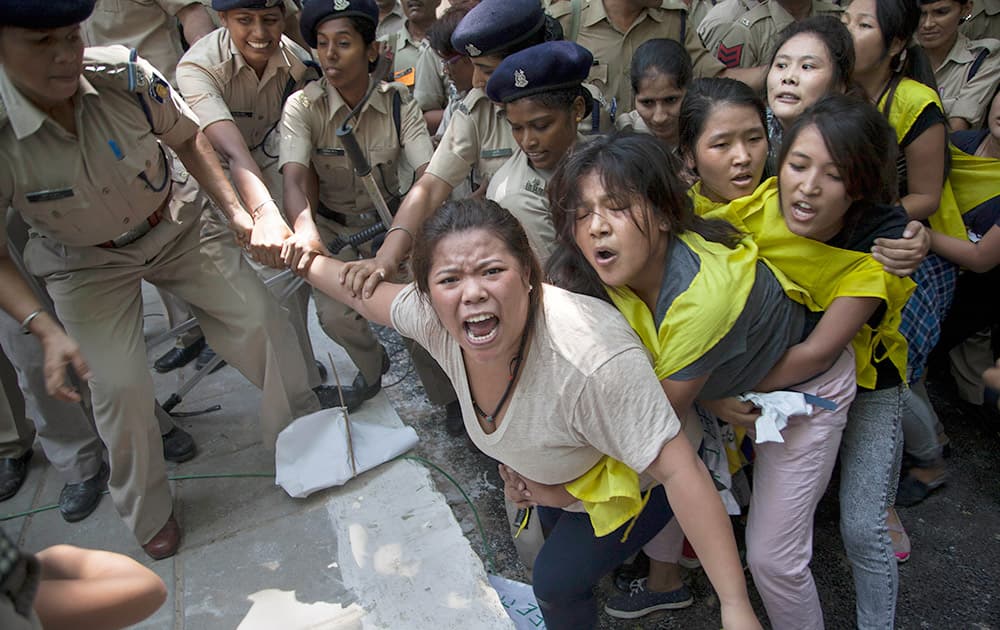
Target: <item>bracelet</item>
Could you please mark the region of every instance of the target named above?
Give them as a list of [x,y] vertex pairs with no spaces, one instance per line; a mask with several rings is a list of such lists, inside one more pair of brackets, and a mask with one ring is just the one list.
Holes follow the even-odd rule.
[[258,219],[258,215],[261,209],[269,202],[273,202],[277,208],[277,202],[273,199],[267,199],[262,202],[251,211],[251,216],[255,221]]
[[406,233],[410,237],[411,243],[416,241],[411,231],[406,228],[402,226],[395,226],[386,231],[385,238],[387,239],[389,235],[395,231],[400,231]]
[[20,329],[21,333],[26,335],[31,333],[29,327],[33,320],[46,311],[42,308],[38,308],[25,317],[22,321],[20,325]]

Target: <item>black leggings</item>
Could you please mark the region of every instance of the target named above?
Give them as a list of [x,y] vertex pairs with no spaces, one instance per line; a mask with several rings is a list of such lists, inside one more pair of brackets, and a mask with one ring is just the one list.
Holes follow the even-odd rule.
[[551,630],[581,630],[595,627],[597,618],[597,608],[593,589],[602,577],[624,562],[627,558],[640,549],[664,528],[673,515],[662,486],[657,486],[625,542],[620,542],[628,523],[605,537],[596,538],[588,514],[569,512],[555,508],[539,507],[536,512],[547,537],[534,563],[533,576],[533,589],[547,627]]

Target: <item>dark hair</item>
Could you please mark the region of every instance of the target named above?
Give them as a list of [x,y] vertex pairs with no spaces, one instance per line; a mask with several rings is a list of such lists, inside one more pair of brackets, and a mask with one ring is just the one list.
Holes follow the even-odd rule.
[[484,230],[499,239],[514,258],[528,274],[528,283],[535,288],[529,293],[530,313],[540,313],[543,277],[539,263],[530,246],[526,233],[518,220],[508,211],[493,201],[474,198],[447,202],[426,221],[414,241],[411,262],[414,278],[418,289],[425,296],[429,295],[430,282],[429,278],[436,249],[441,240],[450,235],[473,230]]
[[622,132],[600,137],[579,145],[560,163],[548,186],[549,207],[557,235],[557,253],[550,257],[547,272],[553,282],[570,290],[607,300],[602,283],[581,252],[575,241],[576,211],[581,201],[580,181],[591,173],[599,174],[606,193],[616,206],[628,207],[638,198],[645,200],[656,216],[645,215],[645,225],[639,224],[639,217],[631,217],[645,234],[650,234],[656,223],[665,222],[671,235],[690,231],[733,248],[742,236],[725,221],[707,220],[696,215],[684,184],[677,175],[680,170],[680,163],[664,145],[651,135]]
[[431,48],[440,56],[446,59],[458,54],[451,43],[451,35],[463,17],[468,13],[469,9],[452,6],[437,20],[431,25],[427,32],[427,40]]
[[365,46],[372,44],[376,39],[376,25],[368,19],[356,16],[348,16],[348,18],[353,25],[355,29],[361,36]]
[[773,66],[775,58],[782,47],[794,37],[803,34],[812,34],[822,41],[833,64],[833,84],[843,84],[847,89],[851,83],[855,60],[855,53],[853,39],[847,27],[836,17],[829,15],[816,15],[790,24],[779,33],[774,50],[768,65],[769,69]]
[[783,165],[793,144],[804,129],[814,125],[818,130],[838,170],[848,194],[854,201],[844,218],[845,226],[851,227],[856,224],[864,210],[872,204],[891,204],[897,199],[896,168],[897,145],[895,133],[883,115],[867,100],[848,95],[835,94],[826,96],[803,112],[787,131],[779,157],[778,165]]
[[767,132],[766,108],[760,96],[751,88],[741,81],[725,78],[705,78],[694,80],[688,88],[682,103],[678,119],[678,148],[680,155],[694,159],[696,143],[704,131],[705,124],[716,106],[724,105],[743,106],[754,110],[759,117],[763,129]]
[[677,88],[685,89],[692,79],[693,71],[690,56],[683,46],[678,42],[671,39],[658,38],[647,40],[636,49],[632,59],[630,70],[630,77],[633,94],[637,94],[642,80],[659,73],[672,78]]
[[[921,46],[912,42],[920,20],[920,10],[918,4],[910,0],[876,0],[876,17],[882,34],[884,54],[887,54],[894,40],[904,41],[904,48],[889,61],[894,77],[906,77],[919,82],[937,91],[937,86],[932,66]],[[885,111],[889,111],[890,96]],[[877,98],[881,95],[870,95]]]

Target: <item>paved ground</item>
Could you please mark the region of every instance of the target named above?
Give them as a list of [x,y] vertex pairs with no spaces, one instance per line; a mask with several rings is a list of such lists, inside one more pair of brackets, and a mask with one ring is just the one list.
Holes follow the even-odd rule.
[[[393,368],[384,380],[386,395],[365,406],[365,414],[394,421],[392,410],[418,432],[421,441],[413,453],[440,467],[447,475],[411,462],[397,462],[340,488],[303,500],[290,499],[264,478],[191,479],[174,482],[176,505],[187,532],[182,552],[174,559],[151,564],[171,588],[171,599],[144,628],[439,628],[509,627],[494,594],[485,584],[483,566],[512,580],[531,581],[511,545],[496,464],[473,448],[466,438],[450,438],[443,429],[443,410],[427,403],[397,335],[379,332],[393,357]],[[953,442],[949,484],[920,506],[900,511],[914,546],[912,561],[900,567],[901,587],[897,625],[901,628],[1000,628],[1000,594],[995,567],[1000,559],[1000,479],[998,417],[960,406],[949,389],[932,380],[930,388]],[[187,397],[181,409],[195,409],[220,401],[224,411],[180,422],[197,437],[203,454],[171,471],[179,475],[273,471],[268,458],[257,443],[254,415],[257,392],[229,367],[210,377]],[[144,561],[142,554],[106,499],[96,514],[77,526],[66,525],[53,511],[2,523],[30,550],[63,541],[118,550]],[[853,626],[853,584],[837,531],[836,487],[830,489],[817,514],[814,567],[829,629]],[[691,608],[627,623],[602,615],[600,628],[719,628],[718,605],[702,572],[687,574],[697,599]],[[39,458],[18,497],[0,506],[0,516],[54,502],[61,486]],[[349,380],[355,372],[343,354],[316,329],[313,335],[325,363],[329,348],[343,379]],[[157,377],[161,399],[176,388],[179,376]],[[155,306],[150,309],[147,331],[163,328]],[[613,588],[607,580],[601,586],[602,598]]]

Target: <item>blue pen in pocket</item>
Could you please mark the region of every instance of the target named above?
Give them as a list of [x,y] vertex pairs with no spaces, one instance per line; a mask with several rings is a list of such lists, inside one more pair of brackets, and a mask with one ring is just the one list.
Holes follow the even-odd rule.
[[117,161],[121,161],[125,157],[123,153],[117,143],[113,139],[109,139],[108,144],[112,151]]

